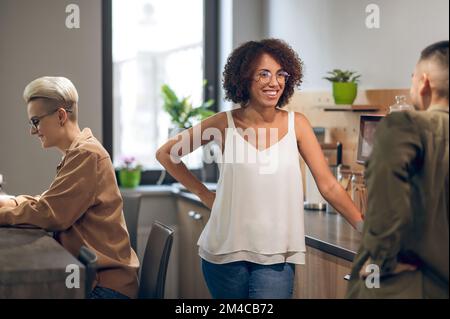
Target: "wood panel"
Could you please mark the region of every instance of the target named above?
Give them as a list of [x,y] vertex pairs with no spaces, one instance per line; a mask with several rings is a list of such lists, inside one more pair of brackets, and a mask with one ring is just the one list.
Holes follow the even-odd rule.
[[307,246],[306,261],[306,265],[296,265],[296,271],[294,289],[294,298],[303,299],[341,299],[345,297],[347,286],[347,282],[343,277],[350,273],[352,264],[348,261]]
[[[201,260],[198,254],[198,249],[197,242],[203,229],[207,222],[210,216],[210,211],[207,209],[184,199],[178,199],[179,244],[179,287],[180,297],[186,299],[206,299],[211,298],[210,294],[205,282],[201,268]],[[196,221],[188,215],[190,211],[201,214],[202,218]]]
[[185,203],[179,201],[178,215],[179,235],[179,267],[178,265],[179,273],[179,296],[182,298],[192,298],[195,294],[194,290],[195,284],[194,286],[195,279],[193,265],[195,256],[197,256],[193,248],[193,224],[191,219],[188,215],[189,208],[185,207]]
[[383,107],[383,112],[387,113],[389,107],[395,103],[395,96],[399,95],[403,95],[407,98],[406,102],[410,104],[412,103],[410,98],[409,89],[386,89],[384,90],[369,90],[363,91],[363,98],[366,102],[366,104],[377,104]]

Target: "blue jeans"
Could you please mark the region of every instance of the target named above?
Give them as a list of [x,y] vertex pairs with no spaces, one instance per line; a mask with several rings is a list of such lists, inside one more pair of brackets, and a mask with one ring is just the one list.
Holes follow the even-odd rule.
[[88,299],[130,299],[129,297],[122,294],[114,290],[108,288],[97,286],[88,294]]
[[245,261],[241,261],[223,264],[214,264],[202,259],[202,268],[205,280],[211,294],[214,299],[288,299],[292,298],[295,270],[295,264],[285,263],[270,265],[261,265]]

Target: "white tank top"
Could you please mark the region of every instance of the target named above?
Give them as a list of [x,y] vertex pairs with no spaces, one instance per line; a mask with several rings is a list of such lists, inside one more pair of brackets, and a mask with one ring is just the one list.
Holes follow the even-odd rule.
[[305,243],[303,207],[303,188],[294,123],[294,112],[288,112],[288,133],[277,142],[264,150],[259,150],[247,141],[235,127],[231,112],[227,112],[228,125],[225,138],[225,148],[221,158],[218,162],[220,173],[215,199],[209,220],[198,241],[200,256],[210,262],[223,263],[244,260],[262,264],[272,264],[286,262],[304,264]]

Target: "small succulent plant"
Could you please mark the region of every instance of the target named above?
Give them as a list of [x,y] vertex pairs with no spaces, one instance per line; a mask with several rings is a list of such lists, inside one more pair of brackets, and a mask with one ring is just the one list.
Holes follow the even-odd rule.
[[322,78],[332,82],[351,82],[356,83],[358,82],[361,75],[357,74],[357,72],[353,71],[345,70],[335,69],[332,71],[330,71],[326,73],[330,75],[329,76]]

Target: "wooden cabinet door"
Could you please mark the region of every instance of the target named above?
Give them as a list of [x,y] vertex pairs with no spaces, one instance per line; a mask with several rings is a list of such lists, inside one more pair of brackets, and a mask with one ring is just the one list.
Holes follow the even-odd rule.
[[194,281],[195,279],[193,275],[194,271],[193,266],[194,262],[193,239],[193,227],[194,225],[192,219],[188,216],[189,209],[184,206],[179,199],[178,219],[179,243],[178,241],[179,249],[179,294],[181,298],[193,298],[194,294]]
[[190,298],[195,299],[200,298],[204,299],[211,298],[202,273],[201,264],[201,260],[198,254],[198,249],[197,242],[210,216],[210,212],[207,208],[184,199],[178,199],[179,242],[180,258],[179,268],[180,298]]
[[203,207],[198,207],[194,210],[196,214],[200,214],[200,216],[197,215],[197,218],[194,223],[193,235],[194,243],[194,271],[196,280],[195,285],[195,298],[208,299],[212,298],[205,282],[201,265],[201,259],[198,253],[198,248],[197,243],[200,236],[209,219],[210,215],[210,211]]
[[343,278],[351,272],[352,263],[351,262],[323,252],[314,248],[307,246],[306,261],[306,265],[296,265],[296,269],[294,289],[294,298],[307,299],[341,299],[345,297],[347,286],[347,281]]

